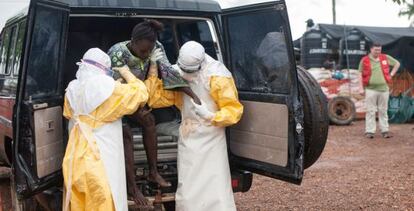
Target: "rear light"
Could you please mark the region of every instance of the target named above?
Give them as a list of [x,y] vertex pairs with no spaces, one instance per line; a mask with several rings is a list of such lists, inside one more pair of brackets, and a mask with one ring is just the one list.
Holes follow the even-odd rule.
[[232,171],[231,174],[232,179],[231,182],[233,190],[233,192],[246,192],[250,189],[252,182],[252,173],[247,171],[243,171],[237,170],[236,171]]
[[232,188],[234,189],[238,188],[239,184],[239,179],[232,179]]

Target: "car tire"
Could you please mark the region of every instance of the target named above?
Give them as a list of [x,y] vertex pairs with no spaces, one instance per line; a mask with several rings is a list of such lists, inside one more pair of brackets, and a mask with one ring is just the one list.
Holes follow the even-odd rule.
[[28,205],[26,200],[19,200],[17,196],[16,189],[16,185],[14,180],[14,176],[15,175],[11,174],[10,179],[10,189],[12,204],[12,210],[15,211],[25,211],[29,209],[27,209]]
[[341,96],[340,96],[333,98],[329,101],[328,106],[329,113],[328,111],[329,118],[331,123],[338,125],[347,125],[351,124],[355,117],[356,111],[355,106],[353,102],[350,98]]
[[299,82],[299,91],[302,100],[304,113],[304,134],[305,138],[304,161],[303,165],[304,169],[308,168],[315,163],[322,153],[326,143],[328,134],[329,126],[328,108],[328,104],[327,99],[320,86],[318,83],[307,70],[298,65],[297,70]]

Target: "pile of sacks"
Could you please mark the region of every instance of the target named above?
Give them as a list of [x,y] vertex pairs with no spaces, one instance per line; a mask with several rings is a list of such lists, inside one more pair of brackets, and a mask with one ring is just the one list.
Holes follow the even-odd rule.
[[312,68],[307,70],[318,82],[321,86],[322,90],[325,94],[329,100],[337,96],[344,96],[349,97],[354,102],[356,110],[357,116],[363,115],[365,112],[365,103],[364,90],[362,84],[361,74],[358,70],[352,69],[348,70],[346,69],[337,71],[342,76],[340,80],[333,78],[335,72],[324,68]]
[[[338,71],[343,75],[340,80],[334,78],[338,78],[333,76],[335,75],[335,71],[323,68],[312,68],[307,70],[317,81],[321,86],[322,90],[329,100],[337,96],[344,96],[349,97],[354,103],[356,110],[357,118],[363,118],[365,114],[365,97],[361,74],[358,70],[354,69],[349,70],[345,69]],[[390,85],[390,93],[391,97],[397,97],[410,88],[414,83],[414,72],[405,69],[400,72],[394,77],[393,76],[393,81]],[[411,93],[407,93],[411,96],[414,96],[414,89],[411,89]]]
[[[403,93],[405,92],[412,87],[413,84],[414,86],[414,71],[409,71],[411,70],[404,69],[404,70],[398,73],[397,73],[395,77],[393,77],[392,83],[390,87],[390,95],[393,96],[398,96]],[[414,97],[414,89],[412,89],[411,93],[407,93]]]

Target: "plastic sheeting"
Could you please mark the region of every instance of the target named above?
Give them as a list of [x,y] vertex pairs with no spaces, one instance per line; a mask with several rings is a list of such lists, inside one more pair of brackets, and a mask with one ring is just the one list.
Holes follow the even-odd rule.
[[395,97],[391,96],[390,95],[388,113],[390,123],[405,123],[409,121],[410,121],[410,119],[414,118],[414,98],[408,95],[414,87],[414,84],[413,87],[400,95]]

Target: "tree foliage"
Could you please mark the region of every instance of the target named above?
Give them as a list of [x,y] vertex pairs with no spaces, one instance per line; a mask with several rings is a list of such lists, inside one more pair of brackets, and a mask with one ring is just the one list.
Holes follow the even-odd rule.
[[408,16],[409,20],[414,14],[414,1],[408,2],[408,0],[391,0],[394,2],[400,5],[404,5],[406,7],[402,9],[399,14],[401,16]]
[[391,0],[394,2],[399,4],[406,3],[406,0]]

